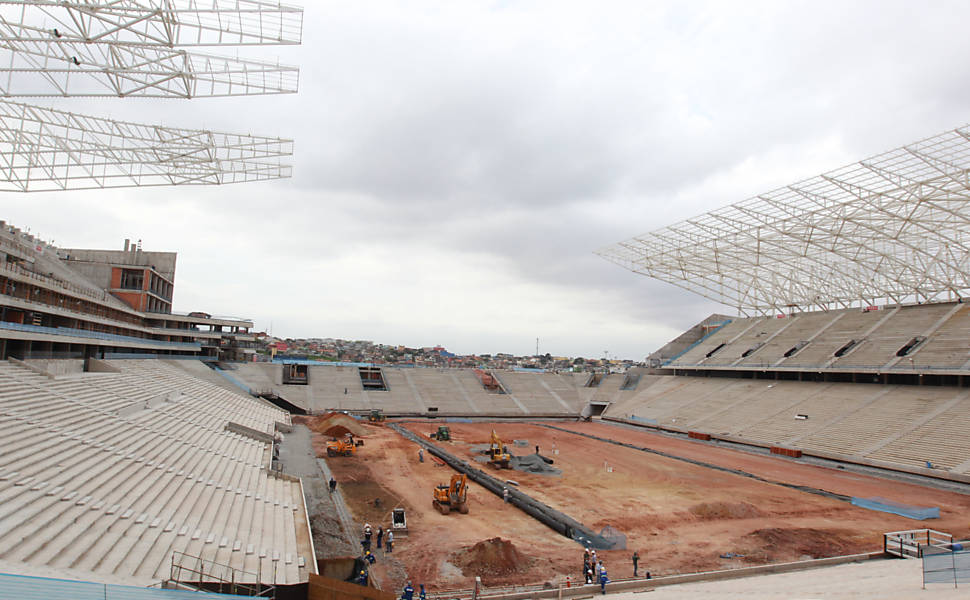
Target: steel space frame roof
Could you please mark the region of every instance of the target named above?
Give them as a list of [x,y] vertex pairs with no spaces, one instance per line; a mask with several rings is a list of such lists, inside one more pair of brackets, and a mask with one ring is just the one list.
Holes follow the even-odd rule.
[[54,191],[166,185],[213,185],[285,178],[291,175],[291,167],[280,162],[293,153],[293,141],[288,139],[142,124],[89,116],[0,99],[0,191]]
[[194,47],[228,47],[300,44],[302,35],[302,9],[260,0],[0,0],[0,95],[8,97],[50,96],[67,97],[145,97],[178,98],[217,97],[296,93],[300,69],[271,62],[230,58],[194,52]]
[[230,58],[195,52],[197,47],[235,47],[300,45],[302,39],[303,9],[270,0],[0,0],[0,191],[42,191],[195,184],[209,185],[291,177],[291,168],[279,160],[292,154],[292,140],[118,121],[10,101],[14,97],[141,97],[183,99],[297,93],[299,70],[278,63]]
[[823,174],[598,250],[598,255],[635,272],[657,278],[735,308],[746,315],[871,305],[881,302],[900,303],[952,300],[970,295],[970,126],[964,126],[872,157]]

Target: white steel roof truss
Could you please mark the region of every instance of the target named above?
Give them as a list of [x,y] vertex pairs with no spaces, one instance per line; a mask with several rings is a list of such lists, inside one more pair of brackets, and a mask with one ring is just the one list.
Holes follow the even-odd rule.
[[599,251],[600,255],[637,272],[647,274],[733,306],[747,314],[787,308],[842,306],[908,298],[926,300],[970,294],[970,131],[965,127],[869,159],[679,223]]

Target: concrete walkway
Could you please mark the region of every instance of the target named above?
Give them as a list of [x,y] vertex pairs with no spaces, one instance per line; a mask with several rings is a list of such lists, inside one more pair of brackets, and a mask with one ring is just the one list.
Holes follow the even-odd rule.
[[[649,600],[678,600],[711,598],[744,600],[815,599],[855,600],[860,599],[943,600],[970,598],[970,584],[954,590],[953,585],[933,584],[922,589],[922,571],[921,560],[879,560],[787,573],[767,575],[715,582],[692,583],[661,587],[649,592]],[[643,592],[616,592],[607,594],[613,600],[644,600]]]
[[332,497],[328,490],[329,472],[324,461],[317,459],[312,447],[310,430],[305,425],[294,425],[292,431],[286,434],[280,448],[280,462],[284,472],[302,478],[317,558],[322,559],[338,557],[358,556],[360,551],[359,543],[354,536],[352,522],[338,490]]

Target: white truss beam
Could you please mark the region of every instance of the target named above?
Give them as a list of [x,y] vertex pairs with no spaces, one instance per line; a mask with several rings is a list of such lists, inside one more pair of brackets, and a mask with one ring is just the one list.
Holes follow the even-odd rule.
[[279,64],[189,52],[184,48],[196,46],[235,46],[300,43],[302,28],[302,9],[267,3],[242,0],[121,0],[108,1],[30,0],[23,2],[0,1],[0,97],[64,96],[85,97],[125,96],[191,98],[293,93],[298,89],[299,69]]
[[19,25],[18,39],[42,42],[118,43],[167,47],[288,44],[297,45],[301,43],[303,9],[262,0],[0,0],[0,12],[8,21]]
[[168,185],[211,185],[283,178],[291,176],[291,166],[281,164],[281,158],[292,155],[292,140],[148,125],[87,116],[8,101],[0,99],[0,191],[49,191]]
[[970,127],[962,127],[883,154],[599,250],[597,254],[630,270],[666,281],[751,314],[834,308],[880,302],[931,301],[970,296]]

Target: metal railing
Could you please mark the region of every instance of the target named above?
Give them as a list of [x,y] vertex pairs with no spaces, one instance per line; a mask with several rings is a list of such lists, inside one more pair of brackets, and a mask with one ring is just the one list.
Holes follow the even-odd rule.
[[22,276],[42,282],[54,287],[65,289],[77,294],[85,296],[98,301],[104,301],[107,296],[107,292],[103,291],[97,291],[82,287],[67,281],[34,272],[9,262],[0,262],[0,269],[12,272]]
[[[170,576],[170,580],[202,590],[246,596],[268,598],[275,598],[276,585],[262,583],[262,571],[255,573],[249,572],[197,556],[176,551],[172,553]],[[275,561],[272,576],[275,582],[276,571]]]
[[96,339],[129,343],[134,343],[172,349],[200,350],[201,346],[197,343],[170,342],[94,331],[88,330],[59,327],[49,327],[0,321],[0,329],[39,333],[80,338]]

